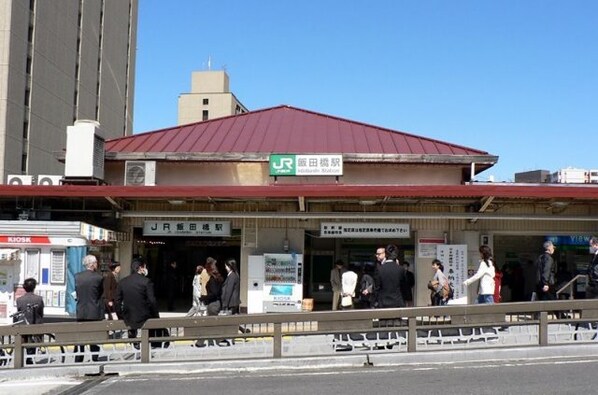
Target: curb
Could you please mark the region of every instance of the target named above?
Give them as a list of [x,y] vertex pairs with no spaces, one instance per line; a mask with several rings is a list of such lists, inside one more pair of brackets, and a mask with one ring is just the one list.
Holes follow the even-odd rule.
[[583,345],[559,345],[540,347],[518,347],[506,349],[477,349],[450,351],[422,351],[415,353],[363,353],[352,355],[347,355],[274,359],[247,359],[212,361],[175,362],[143,364],[139,363],[119,363],[98,365],[13,369],[0,372],[0,381],[31,379],[33,374],[37,379],[48,378],[72,378],[76,377],[114,375],[177,374],[216,372],[245,372],[275,370],[304,370],[328,368],[353,368],[420,365],[453,365],[461,363],[482,362],[499,362],[535,359],[546,359],[590,357],[598,356],[598,344],[585,344]]

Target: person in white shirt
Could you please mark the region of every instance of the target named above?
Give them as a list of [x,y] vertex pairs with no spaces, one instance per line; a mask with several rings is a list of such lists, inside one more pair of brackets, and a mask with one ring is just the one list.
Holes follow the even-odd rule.
[[355,296],[355,287],[356,289],[358,275],[356,273],[353,269],[352,265],[350,265],[348,270],[343,272],[341,278],[342,288],[341,309],[353,309],[353,299]]
[[494,303],[495,277],[495,267],[492,258],[492,253],[490,247],[486,245],[482,245],[479,249],[481,257],[478,270],[475,275],[463,282],[464,285],[467,286],[478,280],[480,281],[477,302],[481,304],[490,304]]

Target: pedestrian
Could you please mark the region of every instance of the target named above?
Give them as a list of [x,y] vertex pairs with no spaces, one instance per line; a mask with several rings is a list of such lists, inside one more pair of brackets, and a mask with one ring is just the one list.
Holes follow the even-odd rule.
[[330,282],[333,294],[332,299],[332,310],[337,310],[339,306],[340,301],[342,292],[342,275],[345,270],[344,263],[342,260],[337,260],[334,265],[330,273]]
[[379,308],[388,308],[405,307],[402,295],[402,288],[405,284],[405,276],[404,269],[398,263],[398,256],[399,250],[397,246],[393,244],[389,244],[385,249],[384,253],[385,259],[380,265],[375,276],[377,303]]
[[591,257],[590,262],[588,266],[587,271],[588,280],[585,292],[586,292],[586,299],[598,299],[598,237],[592,236],[589,241]]
[[[206,297],[207,293],[207,284],[210,278],[210,276],[207,270],[203,270],[201,274],[200,273],[201,291],[201,295]],[[217,264],[217,260],[211,257],[207,257],[205,265],[204,268],[206,268],[213,265],[216,266]]]
[[117,320],[118,318],[116,310],[116,306],[115,301],[116,297],[116,293],[118,282],[118,276],[120,272],[121,267],[119,262],[113,261],[108,264],[109,271],[106,272],[103,277],[103,287],[105,306],[105,318],[108,320]]
[[[120,315],[129,328],[128,333],[128,337],[132,339],[136,338],[139,330],[148,319],[153,318],[159,318],[159,314],[155,296],[153,282],[147,277],[148,271],[145,261],[141,258],[131,260],[131,273],[120,281],[117,288],[116,304]],[[138,343],[134,343],[135,348],[139,347]]]
[[432,262],[433,277],[428,284],[428,288],[431,292],[430,296],[431,306],[442,306],[448,304],[448,297],[445,291],[448,285],[448,279],[443,271],[444,267],[441,261],[435,258]]
[[202,294],[201,275],[205,268],[199,264],[196,268],[195,274],[192,281],[192,307],[188,312],[186,316],[188,317],[193,316],[200,313],[201,311],[202,304],[200,299]]
[[544,252],[540,255],[538,257],[536,261],[536,296],[538,300],[555,300],[554,289],[554,275],[553,277],[554,261],[552,256],[554,253],[556,248],[550,240],[548,240],[543,243]]
[[353,265],[350,264],[347,270],[344,271],[341,277],[342,288],[341,299],[341,305],[340,307],[342,310],[353,309],[354,305],[353,299],[355,296],[355,289],[357,284],[357,280],[358,276],[354,269]]
[[[103,280],[103,276],[97,272],[98,267],[97,258],[93,255],[88,255],[83,258],[83,264],[86,269],[75,276],[75,288],[77,305],[76,308],[76,316],[77,322],[99,321],[103,320],[105,311],[103,293],[104,289]],[[75,345],[75,363],[81,363],[84,359],[85,345]],[[93,361],[98,361],[100,346],[91,343],[89,346]]]
[[177,269],[177,262],[173,259],[168,265],[166,269],[166,282],[167,304],[167,311],[175,311],[175,302],[179,285]]
[[[44,302],[42,297],[34,293],[37,283],[37,281],[33,278],[26,278],[23,283],[23,287],[26,293],[16,299],[17,312],[23,312],[26,325],[42,324],[44,315]],[[34,336],[27,336],[23,339],[25,343],[33,343],[37,342]],[[36,347],[28,347],[26,350],[27,355],[32,355],[36,353]],[[34,360],[30,357],[26,357],[25,364],[32,364]]]
[[402,290],[402,294],[406,307],[413,307],[414,304],[413,299],[413,288],[415,284],[415,280],[414,275],[409,269],[411,263],[404,261],[401,263],[405,273],[405,286],[401,288]]
[[209,276],[209,280],[206,284],[206,294],[199,299],[207,306],[207,314],[211,316],[218,315],[221,309],[221,300],[223,279],[215,263],[216,262],[210,262],[206,265],[205,270]]
[[233,314],[239,314],[241,300],[240,299],[240,280],[235,259],[228,259],[225,263],[225,267],[227,274],[222,286],[222,294],[221,299],[222,305],[222,309],[228,313]]
[[463,284],[467,286],[472,283],[479,280],[477,303],[482,304],[490,304],[494,303],[495,283],[496,270],[492,258],[492,253],[490,247],[486,245],[481,245],[479,248],[481,258],[477,272],[470,278],[464,281]]
[[374,308],[376,304],[374,275],[375,269],[375,264],[371,263],[365,263],[363,270],[363,274],[360,281],[360,307],[366,309]]

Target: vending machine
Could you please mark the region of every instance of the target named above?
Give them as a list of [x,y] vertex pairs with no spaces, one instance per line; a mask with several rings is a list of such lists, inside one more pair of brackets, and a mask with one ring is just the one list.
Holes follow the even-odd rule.
[[263,254],[249,257],[248,283],[248,313],[289,312],[300,312],[302,307],[303,291],[303,254]]

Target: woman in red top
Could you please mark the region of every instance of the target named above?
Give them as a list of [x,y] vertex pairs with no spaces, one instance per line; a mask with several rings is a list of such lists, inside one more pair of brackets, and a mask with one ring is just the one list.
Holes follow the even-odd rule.
[[495,277],[494,280],[495,286],[493,298],[494,299],[494,303],[499,303],[501,300],[501,287],[503,274],[501,270],[496,267]]

